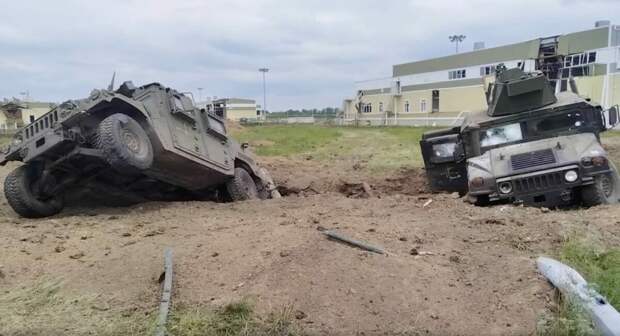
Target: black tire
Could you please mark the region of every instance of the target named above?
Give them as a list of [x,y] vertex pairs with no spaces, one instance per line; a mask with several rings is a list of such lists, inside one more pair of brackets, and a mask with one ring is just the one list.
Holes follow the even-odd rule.
[[615,202],[614,198],[616,185],[614,177],[612,174],[602,174],[595,177],[593,184],[583,187],[581,191],[581,195],[582,201],[585,206],[594,206],[604,204],[609,204]]
[[30,218],[38,218],[51,216],[60,212],[64,206],[64,201],[62,195],[57,195],[44,199],[38,198],[33,192],[32,188],[38,177],[36,173],[36,169],[27,165],[23,165],[10,172],[5,179],[4,188],[5,196],[9,204],[17,214],[23,217]]
[[241,201],[246,200],[255,199],[259,197],[259,195],[256,184],[254,180],[247,170],[239,167],[234,169],[234,177],[226,183],[226,188],[230,197],[234,201]]
[[102,151],[105,161],[114,169],[120,173],[131,175],[136,174],[151,167],[153,160],[153,150],[151,142],[146,132],[137,121],[126,115],[117,113],[110,116],[101,121],[99,125],[96,146]]

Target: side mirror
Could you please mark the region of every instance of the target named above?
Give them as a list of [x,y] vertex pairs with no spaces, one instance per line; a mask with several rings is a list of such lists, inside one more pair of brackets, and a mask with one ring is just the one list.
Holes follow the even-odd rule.
[[609,124],[610,128],[612,128],[618,124],[619,120],[619,116],[618,105],[614,105],[616,106],[612,106],[608,111],[608,116]]

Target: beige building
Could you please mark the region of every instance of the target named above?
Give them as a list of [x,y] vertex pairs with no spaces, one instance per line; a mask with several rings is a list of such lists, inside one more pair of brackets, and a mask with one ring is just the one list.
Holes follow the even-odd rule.
[[222,117],[229,120],[238,121],[242,119],[253,120],[257,120],[262,119],[263,116],[255,101],[250,99],[231,98],[215,99],[209,104],[207,106],[209,110]]
[[10,133],[32,122],[44,114],[50,111],[54,107],[54,103],[42,102],[31,102],[16,100],[6,100],[0,103],[0,131],[3,133]]
[[590,30],[543,38],[492,48],[484,48],[482,43],[476,43],[476,50],[438,58],[394,65],[391,77],[356,83],[357,98],[344,100],[343,124],[380,125],[457,125],[468,112],[487,109],[483,82],[493,75],[495,66],[502,63],[509,67],[520,67],[527,71],[540,70],[546,74],[558,91],[566,89],[568,80],[574,77],[580,94],[607,107],[620,103],[620,26],[611,25],[608,21],[600,21]]

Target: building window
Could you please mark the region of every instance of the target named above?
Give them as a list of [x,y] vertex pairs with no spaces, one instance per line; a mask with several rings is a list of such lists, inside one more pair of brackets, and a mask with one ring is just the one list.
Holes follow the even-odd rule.
[[421,99],[420,102],[420,110],[422,113],[426,113],[427,111],[427,106],[426,99]]
[[460,69],[462,70],[457,70],[449,71],[449,80],[460,79],[466,78],[466,70],[464,69]]
[[366,104],[364,104],[363,107],[363,112],[366,113],[371,113],[372,111],[372,104],[370,103]]
[[29,118],[30,123],[33,123],[35,121],[35,117],[34,115],[30,115]]
[[406,113],[410,112],[410,105],[409,101],[405,101],[404,108],[404,112],[406,112]]
[[432,93],[432,112],[438,112],[439,110],[439,99],[440,91],[438,90],[433,90]]
[[490,75],[495,73],[495,67],[494,65],[490,65],[488,66],[484,66],[480,68],[480,75],[483,76]]
[[379,112],[384,112],[383,104],[381,101],[379,104]]
[[564,60],[564,67],[561,71],[561,77],[563,78],[576,77],[587,76],[591,75],[589,65],[596,62],[597,57],[596,52],[586,52],[584,53],[566,56]]

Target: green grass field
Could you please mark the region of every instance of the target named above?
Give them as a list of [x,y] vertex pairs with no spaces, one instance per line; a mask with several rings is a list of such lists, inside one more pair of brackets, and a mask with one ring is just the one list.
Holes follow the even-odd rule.
[[372,170],[397,169],[404,165],[421,167],[423,164],[419,144],[422,134],[431,128],[413,127],[377,127],[373,128],[335,127],[326,127],[310,125],[274,125],[272,126],[251,126],[235,131],[232,135],[241,142],[248,142],[257,154],[263,156],[279,156],[288,157],[311,156],[315,159],[324,161],[337,160],[344,158],[367,161],[367,166]]

